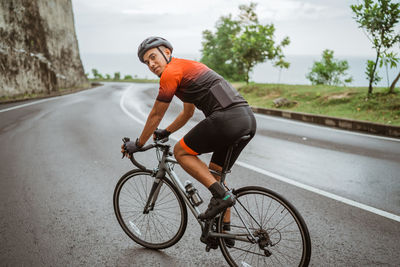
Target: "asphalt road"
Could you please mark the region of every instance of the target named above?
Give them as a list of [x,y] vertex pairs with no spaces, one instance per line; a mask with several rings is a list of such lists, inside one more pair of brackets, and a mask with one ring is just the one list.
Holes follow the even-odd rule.
[[[187,230],[180,242],[173,247],[162,251],[153,251],[142,248],[127,237],[118,224],[113,213],[112,198],[114,187],[120,176],[132,168],[129,161],[120,159],[121,136],[137,137],[140,133],[147,114],[152,105],[157,89],[155,85],[143,84],[109,83],[104,86],[74,94],[35,102],[13,104],[0,106],[0,230],[1,238],[0,263],[5,266],[211,266],[227,266],[219,250],[207,253],[199,240],[200,228],[191,216]],[[296,206],[305,219],[310,231],[312,240],[311,266],[400,266],[400,182],[400,140],[356,134],[264,116],[257,116],[258,130],[257,135],[243,153],[228,180],[237,187],[253,184],[265,186],[282,194]],[[179,111],[181,104],[174,100],[161,126],[166,126]],[[188,128],[203,117],[197,113],[187,127],[172,135],[175,140],[181,137]],[[139,159],[150,165],[155,164],[152,152],[140,154]],[[202,195],[209,195],[199,184],[195,182]],[[178,170],[183,179],[193,179]],[[201,156],[206,161],[209,156]]]

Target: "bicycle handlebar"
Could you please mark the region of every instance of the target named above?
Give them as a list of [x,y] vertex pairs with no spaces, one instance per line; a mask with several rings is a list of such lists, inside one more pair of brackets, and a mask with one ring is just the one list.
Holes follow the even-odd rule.
[[[159,140],[155,140],[153,144],[150,144],[146,146],[144,146],[138,151],[136,152],[143,152],[151,149],[157,147],[162,147],[164,148],[168,146],[169,148],[169,145],[165,145],[161,144],[164,143],[168,141],[169,139],[167,136],[166,138]],[[144,171],[148,170],[145,166],[136,161],[136,160],[134,157],[134,153],[133,153],[130,158],[131,163],[140,169]],[[126,140],[126,139],[124,138],[122,139],[125,144]]]

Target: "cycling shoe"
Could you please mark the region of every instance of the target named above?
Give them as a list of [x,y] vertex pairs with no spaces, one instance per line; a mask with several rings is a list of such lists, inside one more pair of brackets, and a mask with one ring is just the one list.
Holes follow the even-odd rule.
[[227,191],[222,198],[218,198],[212,197],[208,206],[207,210],[199,215],[199,219],[204,220],[210,219],[214,217],[221,212],[227,208],[232,206],[235,204],[236,200],[234,196],[231,191]]

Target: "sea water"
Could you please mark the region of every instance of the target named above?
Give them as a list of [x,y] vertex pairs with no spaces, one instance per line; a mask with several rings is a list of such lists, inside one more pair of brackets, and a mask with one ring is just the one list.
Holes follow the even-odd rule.
[[[259,83],[309,84],[312,83],[306,78],[306,74],[310,72],[314,61],[321,61],[321,55],[288,55],[286,59],[290,64],[289,69],[280,69],[275,67],[269,62],[257,64],[250,76],[250,80]],[[140,62],[135,54],[104,54],[82,53],[81,57],[85,72],[89,74],[89,77],[93,77],[92,73],[92,69],[97,69],[103,75],[108,74],[113,78],[115,72],[120,72],[122,78],[126,75],[139,78],[157,79],[158,77],[151,73],[146,66]],[[349,76],[353,77],[353,82],[348,85],[353,86],[368,86],[368,81],[365,72],[367,59],[374,60],[374,57],[335,57],[340,60],[347,60],[350,67],[347,72]],[[377,85],[384,87],[390,85],[396,76],[400,71],[400,65],[396,68],[388,69],[387,73],[385,67],[377,69],[379,74],[383,79]],[[200,55],[183,55],[175,54],[176,57],[196,60],[200,60]],[[399,81],[396,87],[400,86]],[[389,77],[388,83],[387,74]]]

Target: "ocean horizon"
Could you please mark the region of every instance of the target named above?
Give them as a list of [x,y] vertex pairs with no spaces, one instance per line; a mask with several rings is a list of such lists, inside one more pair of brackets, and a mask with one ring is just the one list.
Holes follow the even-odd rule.
[[[280,69],[272,66],[271,62],[267,62],[256,65],[250,76],[250,81],[261,83],[303,84],[308,85],[312,83],[306,78],[306,74],[309,73],[314,62],[321,60],[321,55],[287,55],[286,60],[291,63],[289,69]],[[85,72],[89,74],[89,77],[93,77],[91,69],[97,69],[102,75],[109,74],[112,78],[115,72],[121,72],[121,79],[126,75],[130,75],[133,77],[153,79],[158,77],[149,71],[147,67],[138,60],[136,54],[111,54],[89,53],[81,53],[81,57]],[[349,64],[348,75],[353,77],[353,82],[347,86],[368,86],[368,82],[365,72],[367,59],[373,60],[373,58],[352,56],[346,57],[337,56],[336,58],[340,60],[347,60]],[[400,68],[396,68],[388,69],[389,83],[388,81],[385,67],[378,69],[378,73],[382,80],[375,86],[386,87],[390,85],[399,72]],[[200,55],[176,54],[176,58],[183,58],[195,60],[200,60]],[[400,86],[399,82],[396,87]]]

